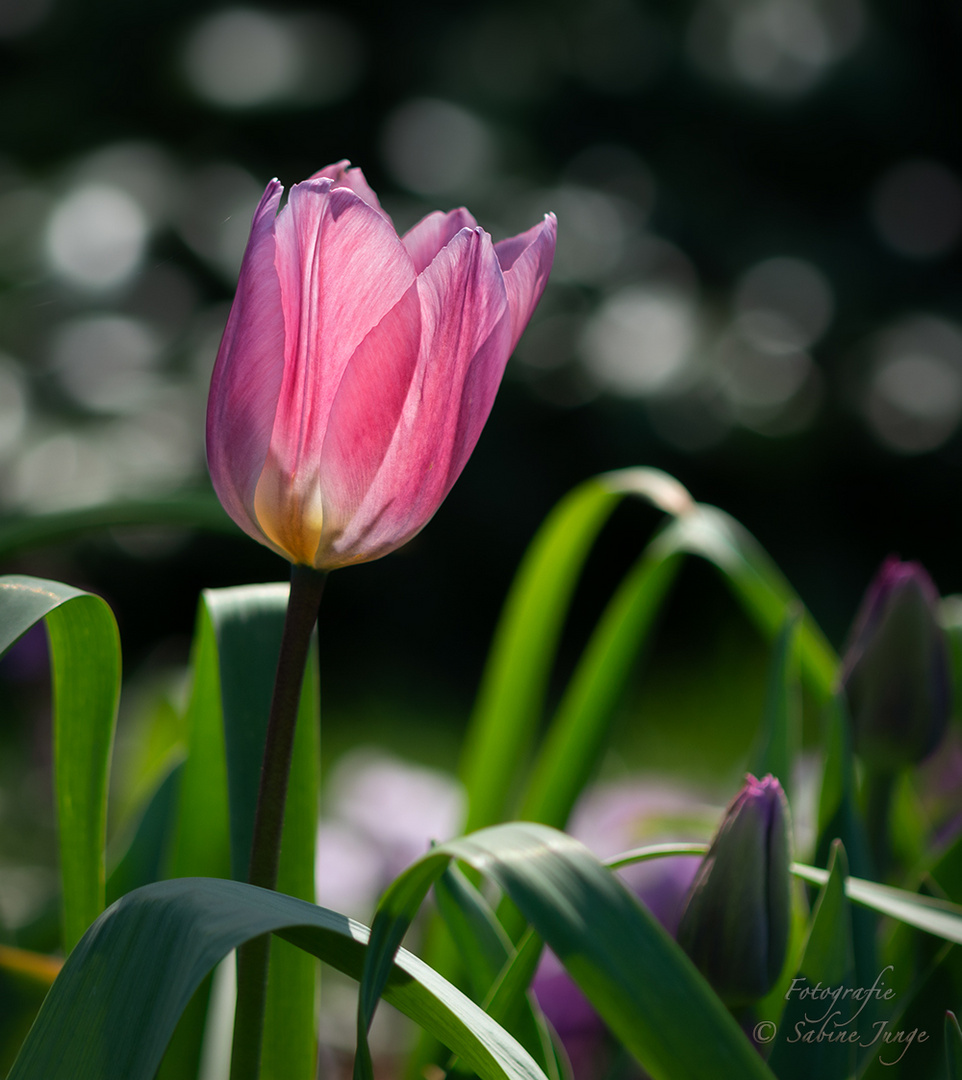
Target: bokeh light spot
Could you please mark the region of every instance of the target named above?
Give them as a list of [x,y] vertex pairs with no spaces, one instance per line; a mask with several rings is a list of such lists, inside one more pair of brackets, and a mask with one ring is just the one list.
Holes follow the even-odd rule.
[[152,370],[157,358],[157,342],[144,323],[121,315],[94,315],[66,322],[59,327],[52,344],[52,365],[65,389],[80,404],[95,411],[120,412],[134,408],[147,399],[157,384]]
[[24,510],[44,512],[84,507],[106,501],[114,494],[109,479],[109,461],[93,441],[78,434],[64,431],[32,442],[16,462],[11,475],[10,495],[13,502]]
[[703,0],[693,14],[688,33],[688,51],[696,65],[714,77],[736,82],[759,91],[781,97],[797,96],[811,90],[832,66],[853,49],[862,37],[865,19],[859,0]]
[[117,287],[129,279],[140,264],[147,239],[148,227],[146,216],[137,202],[121,189],[109,185],[91,184],[75,189],[57,204],[48,222],[45,238],[47,256],[54,271],[70,284],[95,291]]
[[183,206],[177,225],[185,241],[209,263],[221,271],[232,284],[236,279],[249,236],[253,213],[264,188],[245,170],[235,164],[219,163],[198,170],[189,180],[191,197]]
[[785,347],[784,324],[779,323],[773,333],[758,334],[757,318],[746,315],[736,319],[718,341],[715,352],[715,377],[733,418],[744,427],[769,436],[785,436],[802,430],[814,420],[821,399],[819,374],[809,354],[805,350]]
[[85,157],[76,167],[76,177],[81,184],[107,186],[121,190],[133,200],[154,226],[164,221],[168,216],[180,192],[176,166],[168,154],[159,144],[148,142],[121,142],[104,146]]
[[642,217],[635,208],[623,200],[594,189],[572,185],[565,185],[539,194],[536,201],[538,206],[551,208],[565,225],[559,230],[558,244],[552,271],[554,282],[604,283],[623,262],[630,240],[639,234]]
[[0,5],[0,39],[20,37],[33,31],[42,23],[52,8],[52,0],[4,0]]
[[927,316],[920,316],[902,323],[882,336],[876,348],[864,407],[868,421],[878,439],[889,448],[902,453],[913,454],[934,450],[946,442],[956,430],[962,417],[962,328],[945,320]]
[[27,400],[25,383],[19,367],[12,359],[0,353],[0,454],[17,445],[24,430],[27,418]]
[[820,338],[830,323],[834,307],[833,291],[825,275],[812,264],[804,260],[781,256],[768,259],[754,265],[744,274],[736,285],[734,301],[743,334],[761,347],[770,350],[794,350],[808,348]]
[[638,154],[627,145],[616,143],[602,143],[589,146],[582,150],[571,159],[565,169],[565,174],[574,185],[598,190],[607,195],[616,197],[632,204],[643,217],[647,218],[655,202],[656,182],[652,172]]
[[954,173],[938,162],[922,160],[902,162],[888,171],[879,180],[871,199],[871,212],[874,225],[885,243],[902,255],[922,259],[939,256],[955,245],[962,231],[962,184]]
[[465,190],[493,167],[494,149],[492,139],[484,123],[467,110],[446,101],[425,98],[405,102],[389,116],[382,136],[382,148],[387,166],[398,181],[409,190],[422,195],[448,194]]
[[642,397],[661,391],[682,373],[697,338],[697,321],[695,305],[688,295],[663,286],[629,286],[607,299],[587,323],[581,345],[582,355],[590,373],[602,387],[625,396]]
[[297,41],[289,27],[280,18],[252,9],[232,9],[214,14],[199,24],[187,42],[184,59],[187,76],[196,93],[215,104],[230,107],[248,107],[283,97],[291,88],[299,57]]

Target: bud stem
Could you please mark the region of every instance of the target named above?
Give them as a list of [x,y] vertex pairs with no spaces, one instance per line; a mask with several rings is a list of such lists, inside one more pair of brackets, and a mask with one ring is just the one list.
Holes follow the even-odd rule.
[[884,881],[889,871],[891,862],[891,852],[889,840],[889,825],[895,778],[895,772],[868,768],[863,783],[866,828],[875,877],[880,881]]
[[[290,593],[277,668],[265,745],[254,827],[248,879],[248,883],[274,890],[277,878],[284,814],[297,714],[310,639],[316,620],[326,575],[309,566],[293,564]],[[270,944],[270,934],[252,940],[237,951],[237,991],[230,1080],[257,1080],[259,1073]]]

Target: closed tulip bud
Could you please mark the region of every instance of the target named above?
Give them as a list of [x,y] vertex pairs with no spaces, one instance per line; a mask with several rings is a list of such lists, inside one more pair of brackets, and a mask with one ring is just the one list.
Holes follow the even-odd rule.
[[770,775],[760,781],[750,775],[728,808],[688,893],[677,935],[678,941],[726,1004],[734,1008],[747,1005],[766,995],[777,981],[785,960],[789,933],[790,905],[790,835],[788,805],[779,781]]
[[280,211],[281,184],[272,180],[256,210],[235,298],[213,372],[207,419],[208,462],[214,487],[227,512],[244,531],[291,561],[324,570],[378,558],[407,542],[429,521],[463,469],[488,416],[507,361],[543,292],[554,255],[556,223],[552,214],[526,232],[495,244],[466,209],[431,213],[400,238],[360,170],[341,162],[294,186]]
[[938,594],[929,575],[920,564],[889,557],[873,580],[859,610],[843,660],[841,683],[847,698],[852,722],[855,749],[871,767],[883,772],[914,764],[929,754],[941,740],[949,719],[951,691],[948,647],[945,634],[937,621]]

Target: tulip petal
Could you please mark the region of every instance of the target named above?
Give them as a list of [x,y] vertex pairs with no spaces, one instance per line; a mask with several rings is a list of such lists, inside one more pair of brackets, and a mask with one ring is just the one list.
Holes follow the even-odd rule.
[[348,364],[364,338],[395,306],[415,280],[413,265],[389,222],[350,189],[334,187],[328,178],[295,185],[276,223],[276,263],[284,320],[285,345],[283,378],[277,400],[269,453],[255,493],[256,520],[271,539],[299,562],[311,563],[319,542],[323,518],[319,481],[322,446],[332,404]]
[[542,223],[516,236],[500,242],[494,247],[503,271],[511,317],[512,333],[510,347],[512,352],[544,291],[552,264],[556,245],[557,221],[554,214],[548,213]]
[[225,509],[240,527],[261,543],[267,540],[254,515],[253,492],[267,453],[274,422],[274,407],[279,395],[284,368],[284,323],[279,279],[274,268],[275,252],[274,223],[283,186],[276,179],[269,184],[254,214],[250,239],[242,263],[236,293],[213,372],[207,415],[207,451],[209,468],[214,488]]
[[439,211],[430,213],[409,230],[401,239],[413,261],[418,275],[430,264],[438,253],[464,228],[477,228],[477,221],[464,207],[446,213]]
[[228,512],[246,532],[289,559],[324,569],[377,558],[409,540],[429,520],[465,465],[491,408],[508,356],[541,294],[554,251],[555,221],[550,214],[543,224],[496,246],[465,208],[429,214],[400,240],[362,172],[343,159],[291,189],[286,207],[279,210],[282,188],[276,180],[269,185],[255,214],[235,299],[213,373],[207,425],[208,456],[215,489]]
[[418,280],[422,323],[418,364],[389,449],[362,503],[332,548],[341,554],[362,550],[364,559],[376,558],[408,540],[427,523],[455,481],[474,446],[492,406],[509,353],[511,325],[502,274],[489,236],[480,229],[464,229],[440,251]]
[[390,217],[382,208],[376,194],[366,180],[362,171],[359,167],[351,167],[348,159],[343,159],[339,162],[326,167],[313,175],[308,179],[313,180],[328,178],[333,181],[334,187],[345,187],[353,191],[366,203],[381,214],[386,220],[391,221]]
[[325,504],[324,537],[315,558],[322,558],[341,534],[372,484],[393,439],[418,364],[421,323],[420,299],[416,282],[412,284],[399,302],[366,337],[354,354],[343,376],[330,412],[320,460],[320,482]]

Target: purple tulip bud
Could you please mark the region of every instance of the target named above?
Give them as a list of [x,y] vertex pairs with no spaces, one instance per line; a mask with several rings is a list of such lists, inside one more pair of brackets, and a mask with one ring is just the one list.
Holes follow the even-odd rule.
[[723,1000],[731,1007],[745,1006],[767,994],[777,980],[785,961],[789,932],[790,908],[790,837],[788,805],[779,781],[770,775],[760,781],[749,775],[742,789],[729,806],[691,886],[678,929],[678,941]]
[[869,765],[883,772],[920,762],[940,743],[949,719],[951,691],[948,647],[945,635],[937,620],[938,594],[929,575],[920,564],[889,557],[871,583],[857,615],[843,661],[841,683],[848,700],[856,750]]
[[281,210],[282,184],[272,180],[256,210],[235,297],[213,373],[207,416],[207,457],[214,487],[229,516],[249,535],[295,563],[324,570],[377,558],[409,541],[433,516],[467,462],[491,409],[506,364],[545,287],[555,251],[556,221],[550,214],[528,231],[495,244],[465,208],[429,214],[400,238],[359,169],[342,160],[292,188]]

